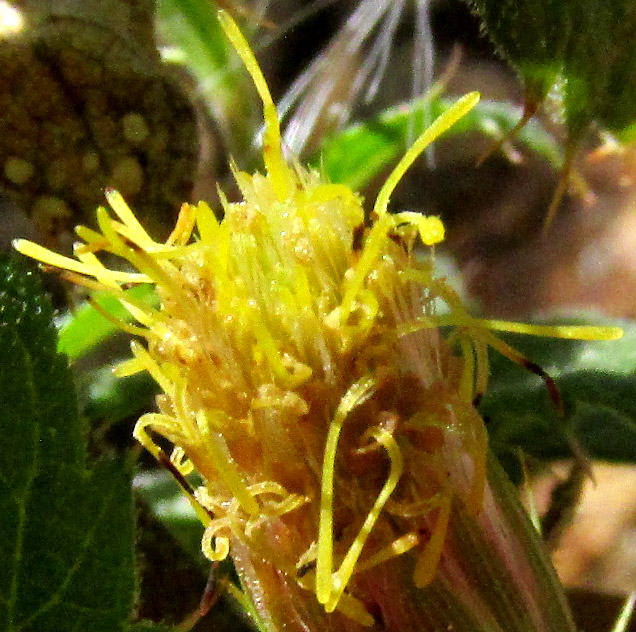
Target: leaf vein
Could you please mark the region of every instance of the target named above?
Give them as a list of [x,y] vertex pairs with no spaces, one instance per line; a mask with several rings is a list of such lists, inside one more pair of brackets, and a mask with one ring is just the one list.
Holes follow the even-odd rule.
[[[9,595],[7,602],[7,620],[10,626],[14,623],[15,609],[18,593],[18,573],[24,545],[24,532],[27,519],[27,503],[33,483],[39,472],[39,451],[40,425],[36,423],[34,431],[32,451],[32,461],[26,472],[26,482],[22,496],[16,498],[18,506],[18,527],[16,531],[16,541],[14,549],[14,558]],[[27,377],[25,381],[25,389],[32,411],[32,417],[37,418],[35,412],[37,397],[37,389],[34,379],[34,371],[33,358],[22,341],[18,337],[18,342],[21,349]]]
[[[107,494],[103,494],[101,497],[103,501],[101,508],[93,523],[92,528],[87,531],[86,535],[78,549],[78,554],[75,562],[71,567],[59,587],[43,605],[22,622],[20,628],[27,626],[31,622],[47,612],[61,602],[61,597],[67,588],[74,576],[80,568],[94,539],[95,533],[101,524],[115,493],[114,489]],[[98,612],[99,610],[92,608],[86,608],[87,611]],[[77,604],[68,604],[77,609],[82,608]]]

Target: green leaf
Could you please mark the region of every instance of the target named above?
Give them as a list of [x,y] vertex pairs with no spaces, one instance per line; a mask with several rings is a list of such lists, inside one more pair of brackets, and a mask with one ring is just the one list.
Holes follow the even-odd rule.
[[124,378],[115,376],[112,366],[107,366],[90,372],[87,376],[87,385],[80,389],[84,396],[82,412],[90,420],[96,420],[101,423],[112,424],[131,417],[152,408],[154,398],[158,392],[158,386],[148,373],[140,373]]
[[[116,325],[88,303],[84,303],[76,310],[65,317],[60,327],[59,335],[58,352],[68,355],[71,360],[75,360],[83,356],[100,343],[120,330]],[[133,320],[129,312],[122,305],[119,298],[108,292],[95,292],[92,299],[106,312],[115,318],[127,322]],[[158,306],[158,298],[151,285],[140,285],[129,290],[125,293],[132,298],[146,302],[150,305]]]
[[219,25],[214,4],[208,0],[160,0],[157,4],[158,19],[158,27],[163,39],[168,41],[172,46],[177,47],[183,57],[174,60],[187,62],[200,80],[209,79],[209,75],[214,71],[220,71],[228,65],[230,57],[228,44]]
[[[325,142],[321,150],[320,165],[330,180],[348,185],[355,190],[361,188],[375,176],[398,158],[405,151],[412,115],[423,107],[423,101],[419,100],[408,106],[404,105],[388,109],[372,120],[352,125]],[[482,133],[497,140],[514,127],[521,115],[521,109],[508,104],[495,102],[481,102],[444,134],[444,138],[472,132]],[[562,163],[561,151],[553,137],[540,127],[537,123],[531,122],[519,133],[519,140],[558,168]],[[436,96],[430,103],[431,115],[437,117],[451,107],[455,100]]]
[[203,527],[190,503],[171,475],[167,471],[153,470],[140,473],[135,477],[135,491],[138,497],[148,505],[153,513],[169,531],[174,538],[192,558],[198,560],[202,560],[201,543],[203,532]]
[[545,98],[554,83],[561,69],[569,32],[568,0],[525,0],[521,2],[517,0],[466,0],[482,18],[488,34],[500,53],[518,70],[526,85],[526,98],[528,103],[537,104]]
[[52,323],[52,309],[34,273],[21,271],[16,265],[2,262],[0,268],[0,390],[0,530],[2,545],[0,553],[0,632],[60,632],[80,630],[111,632],[121,629],[131,613],[134,589],[133,548],[133,518],[130,485],[130,469],[115,461],[100,461],[91,469],[86,469],[84,431],[79,419],[71,376],[64,357],[56,352],[56,333]]
[[618,133],[632,125],[636,120],[636,103],[633,96],[636,85],[636,11],[632,0],[586,0],[583,8],[572,6],[569,11],[572,24],[565,57],[564,71],[565,85],[565,110],[569,126],[575,137],[579,129],[584,132],[592,121],[597,121],[605,128]]
[[129,626],[130,627],[126,628],[126,632],[174,632],[174,628],[168,626],[163,624],[150,621],[142,621]]
[[636,119],[636,103],[633,96],[636,85],[636,11],[632,0],[582,0],[578,2],[562,0],[466,0],[480,15],[486,31],[499,51],[520,74],[526,89],[526,103],[530,106],[538,105],[560,78],[565,118],[568,126],[571,145],[575,145],[594,121],[615,132],[620,132],[631,126]]
[[623,324],[624,336],[621,340],[608,342],[587,342],[508,335],[502,336],[529,359],[542,367],[555,379],[566,406],[566,419],[559,418],[542,379],[493,353],[491,387],[479,408],[487,421],[493,449],[499,454],[505,454],[517,447],[536,457],[551,459],[572,456],[566,437],[570,432],[578,439],[585,452],[593,458],[622,462],[636,462],[636,326],[632,323]]
[[157,4],[157,27],[162,39],[170,47],[163,51],[164,60],[183,63],[197,80],[197,92],[204,100],[231,146],[229,151],[236,159],[241,151],[251,147],[254,129],[260,124],[261,110],[249,77],[240,63],[235,63],[236,58],[230,43],[224,35],[217,19],[215,4],[209,0],[159,0]]

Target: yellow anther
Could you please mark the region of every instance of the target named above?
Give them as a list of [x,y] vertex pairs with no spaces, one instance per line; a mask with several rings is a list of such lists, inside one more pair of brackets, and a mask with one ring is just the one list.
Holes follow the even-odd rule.
[[218,11],[219,21],[226,35],[241,58],[254,83],[263,104],[263,112],[265,123],[265,129],[263,141],[264,148],[263,153],[266,167],[278,199],[281,200],[286,198],[293,192],[293,180],[290,169],[283,158],[280,128],[277,112],[265,79],[254,55],[247,41],[230,15],[224,11]]
[[230,522],[228,519],[221,518],[212,521],[205,529],[201,544],[202,551],[207,558],[212,561],[221,561],[225,559],[229,553],[229,538],[222,536],[218,536],[217,532],[224,529],[227,529]]
[[479,101],[480,95],[476,92],[471,92],[460,99],[450,108],[442,114],[424,131],[402,158],[384,183],[376,200],[374,211],[379,217],[387,212],[389,200],[392,193],[404,174],[426,147],[452,126],[456,122],[470,111]]
[[343,423],[351,411],[369,398],[372,394],[376,386],[376,380],[371,376],[367,376],[352,385],[341,400],[330,426],[326,442],[322,473],[320,507],[319,529],[317,551],[316,584],[316,594],[319,602],[325,604],[330,600],[332,589],[333,551],[333,497],[335,461],[338,441]]
[[366,432],[362,439],[373,438],[385,448],[390,460],[390,470],[389,475],[376,499],[363,524],[343,560],[338,570],[331,577],[331,591],[328,600],[325,604],[325,610],[329,612],[333,611],[338,603],[354,571],[359,557],[366,541],[379,517],[384,506],[397,485],[402,474],[403,468],[403,462],[401,453],[396,441],[390,433],[383,428],[377,427]]
[[449,497],[444,497],[440,504],[437,520],[430,539],[419,556],[413,576],[416,586],[422,588],[429,585],[434,579],[439,564],[447,531],[450,515],[451,501]]

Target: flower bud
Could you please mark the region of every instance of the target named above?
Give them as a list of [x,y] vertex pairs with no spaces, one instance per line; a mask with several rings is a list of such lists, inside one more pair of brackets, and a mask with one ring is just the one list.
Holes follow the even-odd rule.
[[[424,148],[477,102],[478,96],[470,93],[434,122],[403,158],[380,191],[368,224],[360,196],[344,186],[327,182],[317,173],[284,160],[275,108],[260,69],[236,25],[223,13],[222,25],[244,61],[263,100],[265,121],[264,150],[265,174],[234,171],[243,199],[224,203],[220,222],[206,203],[184,204],[173,232],[164,244],[153,241],[117,192],[106,192],[114,217],[98,209],[99,232],[80,226],[76,259],[65,258],[26,241],[15,243],[19,251],[70,272],[73,280],[112,291],[139,323],[123,326],[147,341],[132,343],[133,358],[118,368],[121,375],[147,370],[162,388],[157,411],[140,417],[135,428],[135,437],[175,474],[186,490],[188,473],[195,469],[204,481],[191,498],[205,526],[202,549],[213,562],[232,555],[244,590],[266,630],[409,630],[565,631],[574,629],[561,590],[511,486],[489,455],[484,423],[473,405],[488,385],[488,344],[517,361],[520,356],[491,333],[486,322],[472,318],[446,280],[436,275],[433,248],[444,236],[440,219],[407,212],[388,214],[389,197],[402,175]],[[161,301],[158,309],[129,296],[126,286],[152,282]],[[99,251],[120,257],[137,270],[108,269],[96,256]],[[173,446],[170,462],[156,439]]]

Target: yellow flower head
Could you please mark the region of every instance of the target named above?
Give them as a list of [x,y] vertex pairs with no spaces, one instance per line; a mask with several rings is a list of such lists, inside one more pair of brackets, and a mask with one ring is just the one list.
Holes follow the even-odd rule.
[[[160,435],[173,445],[172,468],[185,478],[194,467],[205,481],[196,493],[196,506],[206,527],[202,550],[212,561],[224,558],[232,546],[246,547],[303,590],[312,591],[328,613],[337,608],[365,626],[374,622],[358,595],[355,578],[407,551],[415,552],[414,581],[420,587],[432,581],[441,553],[453,502],[461,502],[471,512],[480,512],[485,481],[487,440],[483,423],[472,403],[485,389],[488,375],[487,345],[493,345],[514,359],[519,357],[466,312],[445,279],[435,276],[433,257],[420,255],[421,244],[430,248],[444,238],[441,220],[409,212],[387,213],[390,194],[407,168],[429,143],[477,103],[478,94],[468,94],[433,124],[407,153],[383,186],[367,224],[361,198],[345,186],[328,183],[316,172],[284,161],[275,106],[254,56],[231,18],[221,13],[221,23],[252,76],[265,107],[264,158],[267,175],[234,172],[243,200],[223,203],[223,218],[220,222],[207,204],[183,205],[175,229],[164,244],[152,240],[116,191],[105,194],[115,215],[98,208],[99,232],[80,226],[76,231],[84,243],[76,246],[74,260],[20,239],[15,248],[48,264],[69,270],[76,281],[115,293],[139,323],[123,327],[145,339],[147,344],[132,343],[134,357],[119,368],[120,375],[147,370],[162,387],[157,412],[144,415],[137,423],[134,436],[159,459],[167,460],[153,436]],[[128,296],[128,286],[145,283],[154,284],[161,303],[157,310]],[[100,251],[125,259],[137,272],[108,269],[96,256]],[[456,326],[446,339],[440,329],[441,325]]]

